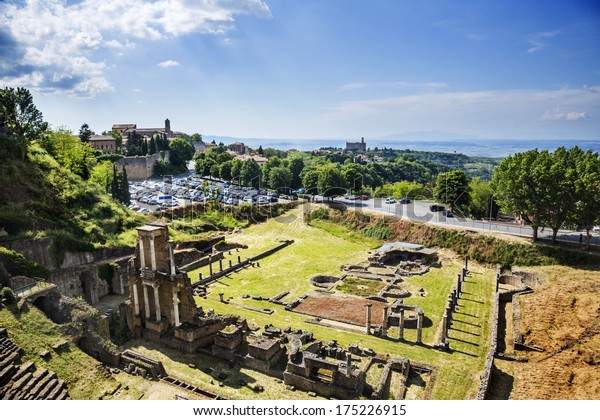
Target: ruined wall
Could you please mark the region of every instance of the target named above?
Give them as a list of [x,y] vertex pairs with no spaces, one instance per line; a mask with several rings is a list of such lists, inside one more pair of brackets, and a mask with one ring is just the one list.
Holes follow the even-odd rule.
[[491,341],[490,349],[486,357],[486,360],[484,365],[484,369],[481,375],[481,383],[477,398],[479,400],[484,400],[487,395],[491,379],[492,368],[494,361],[494,357],[497,350],[498,327],[499,315],[500,293],[495,291],[493,299]]
[[[154,165],[157,160],[161,158],[160,153],[155,153],[154,155],[142,157],[125,157],[115,162],[115,165],[118,171],[122,171],[123,164],[127,172],[127,176],[129,180],[137,181],[144,180],[151,177],[153,174]],[[168,151],[166,151],[165,158],[168,159]]]
[[51,270],[93,263],[104,260],[122,257],[133,254],[133,247],[123,247],[105,248],[87,252],[76,252],[66,251],[64,257],[63,261],[55,261],[51,254],[50,249],[53,240],[52,236],[43,238],[21,239],[8,242],[3,245],[22,254],[29,260],[34,261]]

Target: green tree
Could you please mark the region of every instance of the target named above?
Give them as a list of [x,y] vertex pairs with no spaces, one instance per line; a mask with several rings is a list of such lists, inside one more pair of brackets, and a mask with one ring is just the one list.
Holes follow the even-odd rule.
[[336,165],[330,164],[322,167],[319,170],[317,185],[319,194],[325,197],[329,198],[342,195],[347,191],[346,189],[347,185],[343,175],[339,168]]
[[315,195],[318,191],[318,184],[319,172],[316,168],[310,167],[305,167],[301,174],[303,188],[309,193]]
[[581,225],[586,231],[586,248],[589,249],[591,237],[591,230],[593,226],[600,223],[600,159],[597,152],[593,152],[589,150],[584,154],[582,154],[576,163],[576,179],[575,183],[576,191],[576,202],[574,219],[576,223]]
[[231,174],[231,179],[237,179],[239,183],[239,178],[241,173],[242,161],[238,160],[234,160],[232,161]]
[[79,138],[82,142],[87,143],[88,143],[91,137],[92,133],[87,123],[83,123],[79,131]]
[[190,136],[190,140],[193,142],[202,142],[202,135],[198,133],[194,133]]
[[57,131],[48,131],[42,143],[44,147],[61,165],[86,180],[89,178],[91,170],[96,163],[95,151],[88,143],[82,142],[68,130],[60,127]]
[[148,142],[148,153],[149,155],[153,155],[157,152],[156,143],[154,137],[152,137]]
[[480,177],[474,177],[469,184],[469,192],[470,190],[471,201],[468,207],[469,213],[475,218],[479,219],[496,218],[498,213],[499,208],[493,197],[494,195],[494,191],[490,182],[482,181]]
[[353,163],[349,163],[343,167],[342,175],[343,175],[346,185],[354,192],[361,190],[363,186],[363,180],[364,176],[362,172],[364,169],[361,165]]
[[121,182],[119,194],[119,199],[123,204],[128,205],[130,204],[131,199],[128,180],[127,173],[125,165],[122,166],[121,178]]
[[195,170],[196,174],[203,176],[210,176],[212,167],[219,164],[213,159],[209,157],[204,156],[196,160],[195,166]]
[[283,161],[279,158],[277,156],[273,156],[266,161],[261,168],[262,175],[262,179],[265,183],[269,184],[270,176],[270,172],[273,168],[277,167],[281,167],[283,165]]
[[221,179],[228,181],[232,180],[232,168],[233,164],[232,161],[225,161],[227,162],[223,162],[220,166],[220,171],[219,175]]
[[504,159],[495,169],[492,181],[492,185],[495,192],[495,196],[503,210],[521,216],[533,228],[533,240],[537,241],[539,228],[543,226],[545,199],[547,186],[543,185],[545,181],[543,171],[538,166],[540,152],[536,149],[521,153],[517,153]]
[[192,159],[194,155],[195,150],[193,146],[186,140],[181,138],[176,138],[171,141],[169,145],[170,151],[169,160],[172,165],[179,168],[184,168],[188,161]]
[[577,148],[567,151],[564,147],[560,147],[553,153],[540,153],[540,161],[537,171],[541,171],[540,189],[545,192],[545,200],[542,219],[543,223],[552,229],[552,242],[556,244],[556,239],[558,231],[566,222],[573,219],[576,207],[576,183],[577,173],[576,171],[577,161],[582,155],[581,149]]
[[466,208],[470,202],[470,197],[468,188],[469,184],[468,179],[464,171],[458,170],[454,170],[454,171],[441,173],[438,175],[434,191],[434,195],[435,199],[442,203],[449,205],[452,211],[460,210],[463,214],[462,207]]
[[305,166],[304,161],[301,156],[296,156],[292,157],[287,157],[287,166],[291,173],[292,174],[291,185],[292,188],[297,189],[301,187],[302,183],[301,174]]
[[265,155],[264,154],[264,152],[262,146],[262,145],[259,145],[259,147],[257,153],[261,156]]
[[21,160],[25,160],[29,145],[33,140],[37,139],[44,133],[48,126],[43,120],[42,113],[35,107],[31,93],[26,89],[22,87],[14,88],[8,87],[0,90],[0,132],[5,131],[14,138],[20,151]]
[[270,187],[277,190],[285,188],[289,188],[292,180],[292,173],[288,168],[284,167],[276,167],[270,170],[269,177],[269,183]]
[[240,180],[242,185],[253,186],[260,186],[260,179],[261,171],[259,166],[257,162],[253,159],[248,159],[243,162],[240,172]]

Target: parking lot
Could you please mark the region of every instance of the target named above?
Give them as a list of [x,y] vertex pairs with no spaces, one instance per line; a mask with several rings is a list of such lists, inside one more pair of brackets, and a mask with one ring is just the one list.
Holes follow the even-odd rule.
[[161,179],[153,179],[137,182],[129,182],[131,201],[129,208],[140,213],[145,213],[163,210],[174,207],[187,205],[199,202],[216,201],[229,205],[238,205],[244,203],[254,205],[262,205],[281,202],[285,202],[298,199],[295,194],[287,195],[261,189],[230,184],[224,181],[207,179],[194,176],[186,176],[174,177],[168,176]]

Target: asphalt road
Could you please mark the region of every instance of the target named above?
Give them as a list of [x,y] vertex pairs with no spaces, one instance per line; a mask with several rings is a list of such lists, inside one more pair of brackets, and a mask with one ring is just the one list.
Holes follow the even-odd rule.
[[[372,198],[368,200],[351,200],[340,198],[336,198],[334,202],[345,205],[351,208],[380,212],[413,221],[425,223],[430,223],[448,226],[454,226],[482,231],[491,231],[532,238],[533,234],[532,228],[528,226],[520,226],[513,223],[474,220],[457,217],[448,217],[444,216],[443,212],[433,212],[429,210],[430,202],[414,201],[408,204],[386,204],[384,199],[378,198]],[[560,229],[557,235],[557,240],[574,243],[579,243],[582,232],[583,234],[583,244],[586,240],[585,232]],[[548,228],[538,230],[538,237],[541,239],[546,239],[550,240],[552,236],[552,230]],[[600,246],[600,234],[592,232],[591,245]]]

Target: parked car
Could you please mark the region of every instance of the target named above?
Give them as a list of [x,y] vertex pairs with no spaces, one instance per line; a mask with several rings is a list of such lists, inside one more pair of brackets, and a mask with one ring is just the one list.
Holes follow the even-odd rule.
[[396,200],[392,197],[387,197],[385,200],[385,204],[392,204],[396,203]]
[[451,211],[449,210],[444,210],[443,213],[443,215],[449,218],[453,218],[454,217]]
[[360,195],[359,198],[361,200],[367,200],[370,198],[366,195]]
[[358,196],[353,194],[345,194],[344,197],[345,198],[349,200],[357,200],[358,198]]
[[433,212],[437,212],[444,211],[445,209],[445,207],[441,205],[435,204],[433,204],[429,206],[429,210]]
[[401,204],[407,204],[411,203],[411,200],[407,198],[403,198],[398,201]]

